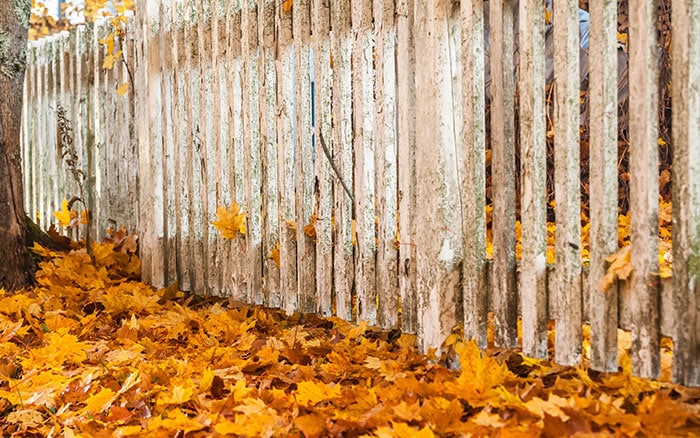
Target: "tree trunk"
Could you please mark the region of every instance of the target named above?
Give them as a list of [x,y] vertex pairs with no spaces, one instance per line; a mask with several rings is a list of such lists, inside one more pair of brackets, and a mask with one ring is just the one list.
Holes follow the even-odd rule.
[[0,252],[2,259],[0,266],[0,288],[12,290],[29,285],[33,278],[33,264],[26,247],[26,236],[27,232],[23,202],[23,194],[20,152],[20,133],[23,83],[25,70],[27,37],[31,0],[7,0],[0,2],[0,190]]

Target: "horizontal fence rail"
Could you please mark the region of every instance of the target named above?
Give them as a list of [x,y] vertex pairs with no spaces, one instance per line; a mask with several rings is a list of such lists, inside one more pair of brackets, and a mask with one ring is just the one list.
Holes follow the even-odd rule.
[[[85,199],[91,211],[93,234],[101,238],[107,226],[139,230],[143,279],[159,287],[177,282],[181,288],[294,311],[313,312],[418,333],[422,348],[437,347],[458,323],[485,348],[491,311],[496,346],[513,347],[519,343],[518,318],[522,318],[521,347],[529,357],[547,357],[547,322],[554,321],[556,362],[576,365],[582,359],[582,323],[591,324],[591,367],[605,371],[617,370],[617,328],[631,331],[633,372],[650,378],[660,374],[660,340],[666,336],[674,341],[673,380],[700,386],[700,271],[700,121],[700,6],[692,0],[673,0],[673,279],[660,280],[658,258],[658,71],[655,3],[651,0],[631,0],[628,50],[618,47],[615,2],[590,2],[590,30],[580,32],[578,1],[557,1],[548,13],[541,1],[347,0],[156,0],[141,3],[117,41],[123,57],[112,69],[102,69],[107,53],[100,40],[109,33],[108,22],[93,24],[30,43],[22,136],[26,210],[47,229],[62,201],[81,194],[62,156],[59,108],[64,108],[85,180]],[[631,276],[605,291],[599,287],[610,257],[618,248],[618,64],[629,57],[630,147]],[[589,133],[588,182],[589,262],[582,265],[580,126],[582,119],[580,93],[584,76],[587,82]],[[247,233],[225,241],[213,225],[218,207],[237,202],[246,213]],[[554,264],[547,264],[548,166],[553,166],[556,231]],[[553,136],[554,159],[548,159],[547,136]],[[488,226],[487,199],[493,209]]]

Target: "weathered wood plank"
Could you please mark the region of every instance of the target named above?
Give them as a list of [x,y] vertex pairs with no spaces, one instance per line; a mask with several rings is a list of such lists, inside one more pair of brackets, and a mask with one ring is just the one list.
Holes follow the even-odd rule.
[[259,140],[259,93],[260,73],[258,67],[259,53],[257,29],[257,2],[253,0],[244,0],[242,6],[242,47],[244,76],[243,81],[243,140],[246,157],[245,164],[246,191],[247,231],[246,235],[247,253],[245,263],[248,267],[248,302],[258,304],[262,303],[262,269],[261,262],[262,258],[261,217],[260,212],[262,199],[260,194],[261,180],[261,150]]
[[202,87],[201,55],[200,30],[201,0],[190,0],[188,4],[189,10],[188,35],[190,75],[189,92],[189,109],[190,127],[192,138],[188,150],[188,155],[190,166],[190,196],[189,225],[192,238],[193,258],[192,274],[193,278],[193,292],[202,293],[206,290],[206,258],[204,233],[205,229],[202,197],[203,173],[202,150],[205,146],[204,141],[204,129],[202,117]]
[[38,155],[39,130],[37,129],[38,123],[39,99],[40,99],[38,74],[38,46],[36,42],[31,42],[29,48],[29,57],[31,61],[31,67],[28,71],[28,77],[31,82],[30,88],[33,96],[30,115],[31,119],[31,142],[32,146],[31,151],[30,165],[32,170],[31,184],[28,191],[30,193],[31,213],[32,218],[36,219],[38,224],[43,225],[41,221],[41,213],[38,201],[38,164],[39,160]]
[[[30,189],[31,191],[32,170],[30,166],[31,158],[31,148],[33,147],[31,139],[31,127],[30,117],[33,97],[30,92],[31,86],[31,71],[32,67],[31,58],[31,45],[27,44],[27,65],[24,78],[22,96],[23,94],[21,121],[22,119],[21,134],[21,160],[23,180],[23,206],[26,213],[32,220]],[[59,71],[59,76],[61,73],[61,68],[64,54],[61,50],[58,55]],[[59,94],[60,100],[63,94]]]
[[219,264],[218,243],[221,238],[220,234],[212,224],[216,219],[216,213],[218,196],[217,183],[218,168],[216,158],[219,143],[220,127],[217,101],[220,97],[217,87],[217,62],[218,36],[214,31],[215,21],[215,0],[203,0],[200,27],[200,37],[203,44],[200,55],[203,78],[202,113],[202,122],[204,135],[202,152],[203,160],[203,193],[202,197],[204,225],[205,259],[207,277],[206,284],[208,293],[219,295],[220,273]]
[[[315,174],[318,183],[315,195],[315,209],[317,216],[315,225],[316,239],[316,313],[325,316],[333,315],[333,251],[332,230],[333,200],[332,186],[334,177],[330,162],[321,149],[320,140],[321,134],[326,142],[330,142],[333,138],[331,134],[332,124],[331,113],[332,79],[330,25],[330,0],[314,0],[312,8],[312,25],[314,60],[314,120],[315,132],[314,146],[316,151]],[[331,142],[327,147],[332,148]]]
[[277,36],[279,51],[277,66],[278,144],[278,172],[280,216],[279,222],[280,232],[280,283],[282,307],[286,312],[291,313],[297,309],[298,300],[296,271],[297,273],[296,238],[295,231],[290,225],[296,220],[295,211],[295,185],[294,174],[295,164],[294,160],[295,144],[293,125],[295,118],[293,97],[294,93],[293,73],[294,69],[294,54],[292,44],[292,13],[280,7],[277,11]]
[[565,365],[574,365],[580,362],[582,335],[582,299],[580,285],[581,254],[580,223],[580,136],[579,132],[580,116],[579,93],[580,84],[579,67],[578,0],[561,0],[554,3],[553,19],[554,31],[555,107],[553,125],[554,129],[556,225],[555,246],[556,263],[554,285],[554,296],[556,305],[555,359],[559,363]]
[[396,31],[394,20],[394,1],[379,1],[374,3],[375,37],[375,73],[376,77],[374,95],[376,100],[375,111],[376,143],[374,168],[375,172],[377,231],[376,266],[377,324],[384,328],[398,328],[399,307],[397,230],[398,222],[397,152],[396,109]]
[[50,203],[55,209],[59,208],[63,196],[61,188],[60,179],[62,165],[61,154],[57,147],[58,142],[57,133],[57,123],[56,110],[59,96],[58,81],[58,65],[57,58],[60,54],[59,35],[53,35],[48,39],[49,49],[49,100],[50,116],[46,127],[49,136],[48,139],[50,160],[49,167]]
[[502,2],[490,2],[489,9],[490,37],[490,54],[492,81],[491,86],[492,101],[491,110],[491,131],[493,198],[493,214],[492,218],[494,279],[491,301],[495,319],[495,342],[497,346],[509,348],[517,345],[517,294],[515,248],[515,156],[513,47],[513,22],[514,4],[512,0],[506,0]]
[[545,23],[542,2],[537,0],[521,0],[519,4],[519,22],[523,24],[519,30],[519,110],[521,165],[521,194],[522,252],[520,280],[520,289],[522,305],[522,339],[523,353],[532,357],[547,358],[547,338],[546,245],[547,229],[546,225],[547,191],[546,179],[547,165],[546,161],[545,90],[545,43],[544,39]]
[[263,51],[260,58],[261,68],[260,104],[260,127],[261,143],[263,148],[262,155],[263,206],[262,225],[263,286],[264,294],[263,301],[266,306],[275,307],[281,307],[280,284],[280,268],[270,256],[279,243],[279,189],[278,182],[277,139],[277,90],[275,61],[276,51],[275,28],[276,0],[266,0],[261,6],[258,16],[259,23],[258,28],[259,39]]
[[[87,91],[94,104],[89,108],[89,115],[87,121],[90,125],[91,136],[87,139],[88,145],[88,160],[86,164],[88,168],[88,177],[93,185],[95,193],[90,195],[89,205],[92,210],[91,238],[99,240],[97,233],[106,221],[108,207],[113,201],[111,197],[114,191],[112,177],[117,164],[115,159],[114,114],[113,90],[114,68],[110,69],[103,68],[103,64],[107,54],[107,47],[99,42],[111,32],[105,19],[100,19],[94,26],[88,41],[89,51],[93,53],[93,60],[87,66],[86,71],[93,76],[93,82]],[[118,49],[118,41],[115,45],[115,53]]]
[[414,333],[418,331],[417,308],[416,246],[413,240],[416,234],[414,213],[416,209],[416,169],[415,152],[416,148],[415,79],[415,54],[413,29],[414,11],[414,2],[407,0],[397,0],[396,6],[397,46],[396,50],[397,66],[397,116],[398,176],[398,224],[399,264],[399,288],[401,312],[400,324],[403,331]]
[[46,176],[47,149],[46,128],[47,109],[46,82],[46,46],[45,42],[40,42],[37,47],[37,104],[38,108],[37,115],[38,124],[37,149],[37,174],[38,178],[37,191],[37,208],[41,213],[41,226],[45,229],[53,218],[51,214],[51,207],[48,203]]
[[[173,51],[175,32],[175,23],[173,19],[174,5],[170,2],[163,2],[161,8],[161,37],[160,60],[162,75],[161,100],[163,104],[161,111],[161,121],[163,141],[162,158],[163,167],[164,211],[163,259],[162,266],[164,270],[162,283],[166,286],[178,281],[177,268],[177,224],[182,210],[177,210],[175,200],[178,181],[175,177],[176,162],[175,133],[176,129],[174,103],[176,90],[175,73]],[[118,82],[115,86],[119,86]]]
[[[242,117],[243,107],[242,88],[243,84],[241,52],[241,1],[233,1],[230,6],[232,11],[229,15],[230,23],[228,27],[228,37],[230,52],[228,56],[229,82],[229,95],[231,99],[231,107],[229,111],[229,121],[231,128],[231,142],[229,146],[229,155],[232,162],[230,169],[230,182],[233,200],[240,205],[245,204],[245,161],[243,145],[243,121]],[[247,273],[245,269],[245,264],[241,262],[246,256],[246,250],[245,238],[238,238],[232,242],[232,252],[230,270],[233,298],[245,301],[247,288]]]
[[180,91],[180,121],[181,125],[179,163],[181,178],[181,209],[180,224],[182,236],[183,268],[182,287],[189,291],[197,291],[197,275],[195,260],[196,244],[193,229],[193,217],[192,212],[194,203],[193,198],[194,185],[193,176],[193,152],[195,137],[194,124],[192,108],[192,77],[194,56],[191,42],[194,38],[190,18],[192,4],[192,0],[184,0],[182,7],[181,39],[178,39],[178,50],[180,54]]
[[617,3],[613,0],[590,3],[591,24],[590,31],[590,73],[588,94],[590,99],[589,182],[590,236],[589,310],[589,320],[591,327],[591,367],[603,371],[617,371],[617,344],[618,306],[617,287],[607,291],[600,290],[598,283],[605,274],[606,266],[605,259],[617,250],[617,191],[617,61]]
[[[352,145],[353,132],[352,121],[352,96],[351,61],[352,37],[350,31],[350,19],[351,15],[350,2],[346,0],[333,1],[331,7],[333,82],[332,117],[333,121],[332,156],[343,180],[350,188],[353,174]],[[354,279],[353,246],[353,197],[346,193],[340,179],[336,177],[333,182],[334,206],[334,287],[336,316],[350,321],[353,317],[352,294]]]
[[174,176],[176,183],[174,188],[174,207],[176,211],[175,237],[177,253],[176,262],[178,283],[181,290],[188,291],[192,290],[191,272],[191,245],[188,222],[189,200],[189,176],[187,162],[188,137],[187,84],[188,57],[186,53],[185,20],[185,0],[177,0],[171,10],[171,17],[174,37],[171,46],[174,74],[173,104],[174,132],[173,141],[175,145],[175,161]]
[[674,294],[672,311],[675,318],[673,380],[686,385],[700,385],[700,268],[700,151],[697,146],[700,142],[700,121],[697,116],[700,112],[700,4],[696,1],[676,0],[673,5],[673,78],[673,127],[674,162],[673,175],[673,286]]
[[315,249],[313,239],[305,233],[305,227],[310,224],[314,211],[313,207],[314,181],[313,154],[311,114],[310,41],[310,0],[296,0],[292,8],[294,49],[294,89],[296,137],[296,169],[295,174],[296,196],[296,214],[297,264],[298,310],[312,313],[315,309]]
[[357,297],[357,306],[358,320],[376,324],[375,223],[374,138],[375,134],[374,119],[374,101],[373,96],[375,79],[373,65],[374,43],[371,32],[372,20],[372,6],[370,1],[351,1],[353,45],[352,56],[353,136],[354,172],[353,184],[355,217],[356,225],[355,270],[355,289]]
[[[85,26],[79,26],[76,30],[77,34],[76,61],[79,72],[76,79],[80,84],[80,92],[77,96],[79,102],[77,106],[78,112],[74,126],[75,141],[77,154],[80,158],[80,167],[90,173],[92,155],[95,151],[93,138],[91,132],[93,121],[90,116],[91,110],[91,102],[95,76],[91,67],[97,54],[91,50],[91,43],[93,39],[94,29],[90,29]],[[103,187],[96,187],[95,174],[91,178],[87,176],[85,195],[88,205],[94,205],[94,197],[103,191]],[[90,225],[90,234],[93,241],[97,235],[97,223],[93,220]],[[75,229],[75,233],[85,239],[84,230]],[[105,152],[103,148],[100,152]]]
[[424,231],[416,236],[418,283],[418,317],[420,324],[420,344],[422,348],[439,347],[456,322],[456,301],[460,293],[460,266],[462,250],[461,213],[456,143],[457,139],[455,121],[451,111],[453,99],[453,86],[450,68],[453,54],[450,49],[449,19],[451,15],[451,4],[424,0],[416,4],[415,36],[416,62],[420,67],[416,69],[416,118],[422,127],[416,133],[417,180],[424,182],[417,186],[416,201],[422,210],[414,212],[417,228]]
[[214,232],[211,227],[209,213],[209,191],[208,187],[209,177],[208,172],[210,165],[208,161],[208,156],[211,139],[211,86],[212,74],[208,57],[210,49],[207,26],[209,25],[208,8],[210,2],[206,0],[196,0],[196,15],[192,17],[196,32],[196,50],[195,67],[197,79],[194,85],[196,94],[193,104],[196,108],[192,114],[196,122],[196,137],[193,154],[194,176],[195,189],[193,195],[195,203],[194,214],[194,222],[197,253],[195,253],[198,277],[202,280],[198,284],[198,293],[211,293],[210,274],[210,256],[211,252],[209,235]]
[[657,0],[631,0],[629,4],[630,11],[636,11],[630,15],[629,40],[630,65],[635,67],[629,70],[630,95],[630,124],[629,128],[631,149],[629,161],[630,171],[631,261],[634,271],[631,277],[631,288],[634,298],[632,305],[633,324],[631,353],[633,372],[642,377],[658,377],[660,370],[659,295],[658,260],[658,93],[657,22]]
[[[215,0],[214,4],[212,36],[215,46],[213,51],[216,55],[215,70],[215,87],[214,96],[217,107],[217,120],[215,124],[215,132],[217,136],[217,142],[213,166],[216,177],[216,197],[214,217],[218,206],[229,206],[232,201],[232,189],[229,176],[230,170],[230,148],[231,140],[229,83],[230,79],[228,68],[230,49],[228,39],[228,29],[230,17],[230,0]],[[214,235],[217,249],[215,270],[217,278],[217,290],[219,296],[231,296],[230,267],[232,263],[231,254],[233,242],[223,237],[215,231]]]
[[462,210],[462,220],[464,245],[463,278],[464,330],[465,338],[476,340],[481,348],[487,347],[487,312],[488,302],[486,280],[485,151],[485,115],[484,70],[485,66],[484,25],[484,1],[461,2],[462,36],[461,46],[462,90],[462,149],[460,174],[461,180]]

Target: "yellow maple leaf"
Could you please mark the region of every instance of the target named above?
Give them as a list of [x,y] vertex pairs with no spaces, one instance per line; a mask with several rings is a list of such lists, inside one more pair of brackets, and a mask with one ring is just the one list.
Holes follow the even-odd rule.
[[90,396],[86,402],[86,407],[85,405],[84,411],[93,414],[98,414],[106,410],[113,403],[117,396],[111,389],[107,388],[103,388],[98,392]]
[[297,384],[297,392],[295,396],[297,403],[304,406],[312,406],[318,403],[341,395],[341,390],[339,386],[330,386],[322,383],[318,383],[311,381],[302,381]]
[[102,67],[104,69],[113,69],[114,65],[115,62],[119,60],[122,54],[122,50],[120,50],[113,54],[109,54],[105,56]]
[[512,376],[505,364],[500,364],[492,357],[482,354],[476,342],[470,341],[465,343],[458,342],[455,346],[455,351],[459,357],[461,368],[461,372],[457,382],[451,389],[467,399],[472,406],[482,406],[499,398],[497,389],[504,384],[506,380]]
[[129,84],[130,83],[126,82],[122,84],[117,88],[116,93],[120,96],[125,96],[128,90],[128,86]]
[[293,0],[285,0],[283,4],[282,5],[283,11],[288,13],[289,12],[291,11],[293,4]]
[[615,282],[616,277],[622,280],[626,280],[631,274],[633,270],[630,259],[630,246],[625,246],[606,258],[606,261],[609,265],[603,278],[599,281],[598,286],[601,290],[607,291]]
[[59,225],[65,227],[69,228],[74,225],[73,220],[77,218],[77,214],[69,209],[69,200],[64,199],[61,205],[61,209],[53,213],[54,217],[58,220]]
[[242,236],[246,234],[246,213],[241,211],[240,206],[234,201],[228,208],[221,206],[217,208],[217,220],[211,223],[221,232],[223,237],[229,239],[235,239],[239,232]]

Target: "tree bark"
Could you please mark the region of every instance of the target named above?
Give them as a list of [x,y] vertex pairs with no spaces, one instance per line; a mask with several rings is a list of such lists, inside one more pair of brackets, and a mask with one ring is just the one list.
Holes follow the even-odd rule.
[[0,2],[0,97],[0,163],[0,252],[2,259],[0,266],[0,288],[13,290],[29,285],[33,279],[33,264],[26,247],[27,230],[23,202],[20,144],[20,134],[23,84],[26,64],[26,55],[27,37],[31,0],[8,0]]

